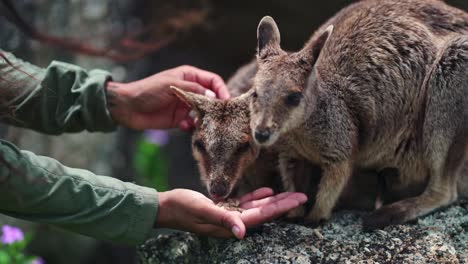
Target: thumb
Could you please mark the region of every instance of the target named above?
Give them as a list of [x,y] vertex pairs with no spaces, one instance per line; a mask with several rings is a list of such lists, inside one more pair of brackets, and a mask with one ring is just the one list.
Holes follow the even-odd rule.
[[181,80],[182,81],[178,81],[176,86],[186,91],[199,94],[204,95],[211,98],[216,98],[216,94],[212,91],[208,89],[205,88],[199,84],[194,82],[189,81],[185,81]]
[[246,230],[245,225],[240,216],[240,212],[231,211],[221,208],[213,204],[213,207],[210,213],[205,215],[212,216],[206,220],[212,224],[220,226],[225,228],[231,231],[236,238],[241,239],[245,236]]

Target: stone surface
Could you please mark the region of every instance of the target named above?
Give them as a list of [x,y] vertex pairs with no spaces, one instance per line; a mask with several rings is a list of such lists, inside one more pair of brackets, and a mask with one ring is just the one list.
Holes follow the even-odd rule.
[[361,217],[358,213],[350,212],[341,212],[334,214],[331,220],[319,227],[314,228],[282,222],[269,223],[249,232],[245,239],[241,241],[232,239],[226,240],[209,238],[186,233],[177,233],[160,235],[147,241],[144,245],[139,247],[139,255],[141,263],[145,264],[168,263],[237,263],[241,264],[254,263],[468,263],[468,202],[461,203],[419,219],[416,223],[389,227],[371,232],[362,232],[361,227]]

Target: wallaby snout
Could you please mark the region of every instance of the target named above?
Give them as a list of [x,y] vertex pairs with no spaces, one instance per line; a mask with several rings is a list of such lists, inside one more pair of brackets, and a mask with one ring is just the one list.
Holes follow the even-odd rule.
[[228,182],[221,180],[214,180],[216,181],[212,181],[209,185],[209,191],[210,195],[214,200],[218,200],[226,198],[230,192],[230,187]]
[[257,142],[258,141],[260,143],[264,143],[269,140],[271,133],[269,128],[257,128],[254,135]]
[[257,144],[263,146],[269,146],[275,143],[277,137],[275,136],[276,132],[276,126],[271,114],[267,112],[268,113],[261,113],[256,115],[259,117],[253,117],[251,121],[252,136]]
[[273,127],[267,126],[269,127],[259,126],[253,126],[253,128],[254,128],[252,133],[256,143],[261,146],[267,147],[271,146],[276,143],[276,142],[278,138],[278,134]]

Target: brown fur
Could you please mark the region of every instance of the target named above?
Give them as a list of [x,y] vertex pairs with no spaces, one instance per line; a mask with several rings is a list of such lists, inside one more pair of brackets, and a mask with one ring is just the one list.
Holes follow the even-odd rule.
[[260,150],[254,143],[248,126],[242,127],[235,126],[237,124],[246,122],[243,120],[249,120],[248,104],[246,102],[246,97],[238,97],[232,100],[224,101],[216,99],[210,99],[204,96],[187,92],[174,88],[177,95],[184,100],[196,110],[198,114],[198,120],[196,129],[192,138],[193,151],[195,159],[197,160],[202,178],[206,182],[209,193],[216,199],[225,199],[231,192],[235,183],[242,175],[245,170],[256,158]]
[[[249,125],[250,119],[248,92],[252,86],[252,79],[258,69],[254,61],[240,68],[227,83],[230,93],[233,98],[225,101],[213,99],[175,89],[176,95],[193,107],[197,112],[199,119],[197,126],[192,136],[193,154],[197,162],[202,180],[213,199],[218,200],[223,200],[229,197],[236,197],[261,187],[270,187],[277,191],[281,190],[277,165],[278,158],[276,152],[269,149],[260,149],[252,139]],[[217,185],[226,186],[222,192],[218,193],[214,191]],[[250,145],[246,151],[238,151],[247,141]],[[203,144],[204,150],[196,146],[197,140]]]
[[[278,151],[274,148],[265,148],[260,151],[251,138],[249,102],[247,93],[252,86],[252,79],[258,69],[255,61],[242,67],[228,80],[227,85],[231,94],[235,98],[225,101],[216,100],[175,89],[176,94],[195,109],[198,113],[200,120],[193,134],[193,143],[200,139],[203,143],[206,151],[199,151],[199,147],[193,146],[193,154],[198,164],[202,180],[214,199],[219,200],[229,197],[236,197],[261,187],[271,187],[276,193],[284,190],[280,180],[278,166]],[[340,208],[366,210],[373,210],[378,191],[375,172],[358,173],[349,184],[353,187],[346,190],[341,199]],[[316,187],[321,176],[320,168],[304,160],[296,160],[294,166],[294,180],[295,190],[306,193],[314,198]],[[248,134],[253,154],[249,151],[241,153],[234,153],[243,143]],[[223,184],[227,186],[225,194],[221,196],[211,192],[216,184]],[[303,215],[290,214],[290,217]],[[303,213],[303,207],[298,210]]]
[[[457,182],[467,153],[468,141],[468,15],[439,1],[407,0],[383,1],[369,0],[356,3],[344,9],[322,26],[300,52],[288,53],[280,49],[279,32],[272,18],[263,18],[258,29],[258,71],[254,80],[254,92],[251,101],[251,127],[257,141],[264,146],[270,146],[279,141],[287,143],[279,164],[288,164],[288,160],[304,158],[321,166],[323,173],[314,207],[307,217],[307,221],[316,222],[328,218],[355,167],[382,170],[389,167],[398,169],[399,175],[387,188],[388,193],[404,193],[415,195],[385,206],[373,213],[364,223],[366,228],[375,228],[408,221],[451,203],[457,198]],[[283,174],[284,180],[293,177]]]

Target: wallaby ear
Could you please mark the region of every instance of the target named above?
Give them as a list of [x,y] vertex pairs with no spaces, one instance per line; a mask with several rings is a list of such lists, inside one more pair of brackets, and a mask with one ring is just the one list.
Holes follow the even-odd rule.
[[174,86],[170,86],[170,88],[176,96],[188,105],[194,110],[196,111],[199,117],[202,117],[206,112],[210,104],[212,99],[206,96],[190,92],[185,91]]
[[260,58],[264,58],[270,55],[277,53],[280,49],[280,33],[276,23],[271,16],[264,16],[260,22],[257,29],[257,36],[258,42],[257,53]]
[[251,88],[242,94],[238,96],[233,98],[233,100],[239,101],[244,100],[248,100],[254,92],[254,90],[255,89]]
[[330,37],[333,31],[334,27],[333,25],[330,25],[320,34],[318,38],[311,39],[304,47],[299,53],[300,53],[300,57],[308,62],[310,62],[312,66],[316,63],[318,59],[325,44],[326,44]]

